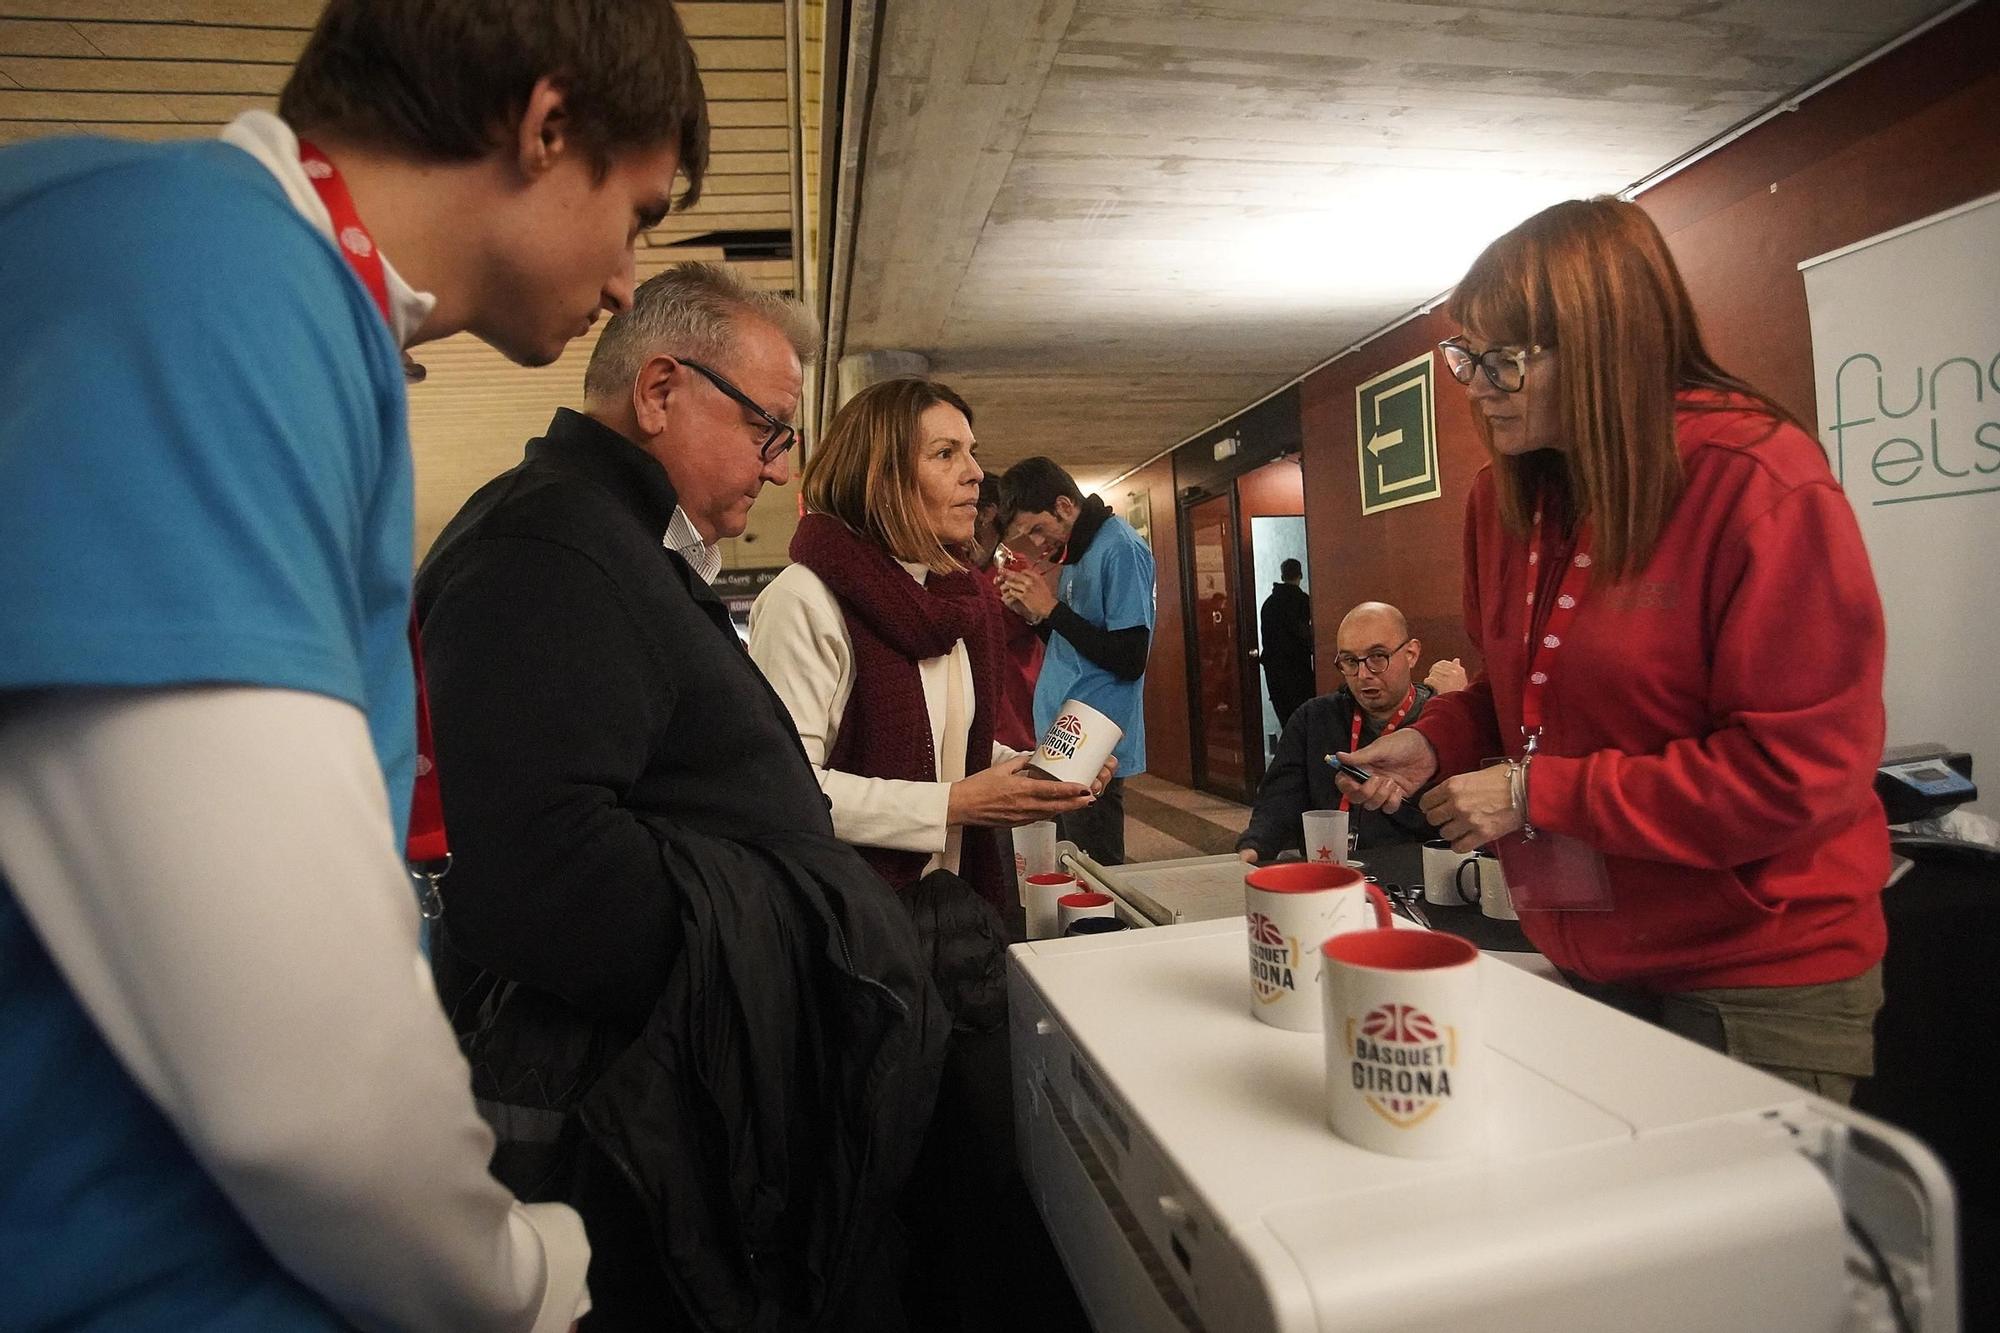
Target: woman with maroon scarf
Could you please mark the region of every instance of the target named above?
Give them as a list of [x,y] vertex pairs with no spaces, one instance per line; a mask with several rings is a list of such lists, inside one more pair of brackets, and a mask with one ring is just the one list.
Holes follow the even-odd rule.
[[1004,670],[1002,605],[970,562],[981,476],[968,406],[947,386],[920,379],[897,379],[866,388],[842,408],[804,467],[802,489],[807,509],[790,548],[793,563],[762,593],[751,613],[750,652],[788,707],[828,797],[836,834],[859,850],[910,907],[956,1022],[933,1121],[902,1207],[914,1250],[904,1297],[911,1328],[1082,1328],[1082,1318],[1017,1173],[999,921],[982,920],[961,886],[915,883],[937,869],[956,872],[988,903],[1019,924],[1011,862],[994,830],[1081,808],[1108,779],[1114,760],[1089,788],[1023,774],[1028,757],[994,741]]
[[1002,605],[969,564],[981,476],[968,405],[944,384],[900,378],[865,389],[843,407],[805,466],[801,484],[807,508],[790,548],[793,563],[759,597],[751,616],[750,651],[789,709],[830,802],[835,830],[900,891],[935,868],[955,871],[1003,913],[1017,902],[1010,870],[996,837],[966,834],[1051,818],[1089,803],[1093,789],[1023,774],[1028,756],[994,742],[1003,663]]

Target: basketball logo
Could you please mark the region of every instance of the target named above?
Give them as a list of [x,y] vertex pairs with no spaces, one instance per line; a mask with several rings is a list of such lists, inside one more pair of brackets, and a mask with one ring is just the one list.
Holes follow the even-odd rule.
[[1396,1127],[1406,1129],[1421,1123],[1451,1098],[1459,1057],[1456,1029],[1410,1004],[1391,1002],[1373,1008],[1357,1023],[1348,1021],[1346,1037],[1352,1086],[1375,1112]]
[[1071,759],[1078,753],[1087,736],[1081,719],[1076,713],[1063,713],[1052,724],[1041,745],[1041,752],[1051,760],[1060,761]]
[[1252,911],[1248,917],[1249,948],[1254,998],[1261,1004],[1269,1004],[1297,990],[1296,972],[1297,962],[1296,941],[1285,935],[1279,924],[1266,914]]

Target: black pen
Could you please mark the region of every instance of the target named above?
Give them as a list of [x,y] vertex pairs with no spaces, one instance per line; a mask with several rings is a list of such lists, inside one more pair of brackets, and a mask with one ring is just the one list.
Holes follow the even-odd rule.
[[1364,784],[1372,780],[1373,775],[1366,770],[1350,763],[1339,760],[1333,753],[1323,756],[1325,762],[1334,767],[1339,774],[1359,784]]

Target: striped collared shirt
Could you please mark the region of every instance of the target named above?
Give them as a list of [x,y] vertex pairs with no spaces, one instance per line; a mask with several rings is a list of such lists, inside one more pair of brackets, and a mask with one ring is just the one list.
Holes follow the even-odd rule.
[[721,569],[721,554],[716,547],[705,542],[682,508],[677,505],[663,538],[663,546],[682,555],[702,582],[711,584]]

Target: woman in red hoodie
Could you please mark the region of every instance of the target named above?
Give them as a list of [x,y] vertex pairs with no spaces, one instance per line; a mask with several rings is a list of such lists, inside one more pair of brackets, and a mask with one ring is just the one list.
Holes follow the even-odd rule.
[[1889,867],[1886,821],[1871,784],[1884,741],[1882,608],[1856,522],[1816,442],[1781,406],[1719,369],[1702,344],[1688,294],[1659,232],[1637,205],[1599,198],[1548,208],[1488,246],[1454,292],[1449,311],[1465,332],[1440,348],[1453,375],[1466,385],[1491,461],[1474,481],[1465,524],[1465,625],[1483,652],[1486,672],[1470,689],[1434,700],[1421,722],[1351,756],[1376,776],[1353,791],[1369,807],[1392,809],[1418,792],[1427,817],[1461,850],[1497,841],[1511,874],[1599,910],[1522,910],[1528,937],[1584,991],[1830,1097],[1845,1100],[1870,1071],[1886,934],[1879,898]]

